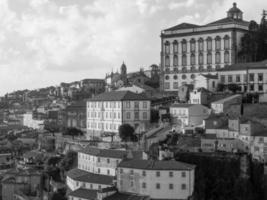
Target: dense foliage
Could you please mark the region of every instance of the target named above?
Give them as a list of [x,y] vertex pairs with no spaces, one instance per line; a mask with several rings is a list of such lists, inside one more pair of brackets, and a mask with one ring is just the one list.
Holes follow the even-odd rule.
[[121,141],[125,142],[136,141],[137,141],[137,137],[134,133],[135,131],[133,127],[131,125],[127,124],[122,124],[119,128],[119,135],[121,139]]
[[70,127],[72,128],[68,128],[62,133],[65,135],[72,136],[73,140],[75,136],[82,136],[84,134],[81,130],[74,127]]
[[200,200],[212,200],[216,199],[223,200],[253,200],[264,199],[263,191],[263,168],[261,164],[255,163],[251,163],[249,172],[250,178],[240,178],[240,162],[237,157],[217,156],[208,156],[199,154],[187,153],[176,153],[176,159],[180,161],[186,162],[197,166],[195,172],[195,185],[194,198]]

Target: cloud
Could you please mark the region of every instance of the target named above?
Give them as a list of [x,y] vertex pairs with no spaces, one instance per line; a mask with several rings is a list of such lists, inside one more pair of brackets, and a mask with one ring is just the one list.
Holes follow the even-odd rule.
[[[160,56],[160,31],[168,27],[184,22],[203,24],[226,16],[226,11],[231,7],[233,2],[229,0],[216,0],[212,1],[198,0],[84,0],[0,0],[0,94],[17,89],[42,87],[56,84],[62,81],[70,81],[93,77],[104,78],[106,72],[110,72],[113,67],[114,71],[119,68],[124,59],[129,71],[137,70],[141,66],[148,66],[154,63],[159,64]],[[253,9],[251,9],[251,2],[238,0],[237,4],[244,12],[245,18],[259,20],[262,8],[267,6],[266,0],[253,0]]]

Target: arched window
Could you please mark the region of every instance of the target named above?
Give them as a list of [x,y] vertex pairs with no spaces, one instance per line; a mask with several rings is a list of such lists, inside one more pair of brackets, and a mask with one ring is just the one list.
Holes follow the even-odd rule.
[[173,64],[174,66],[178,66],[178,56],[176,55],[174,55],[173,60]]
[[188,77],[184,74],[183,73],[182,78],[183,80],[187,78]]
[[229,52],[227,50],[224,54],[224,63],[229,63],[230,61]]
[[199,53],[199,63],[201,66],[204,62],[204,60],[203,53]]
[[183,53],[187,52],[187,42],[184,38],[182,41],[182,51]]
[[209,37],[207,39],[207,50],[210,51],[212,50],[212,39],[213,38]]
[[165,66],[168,67],[170,66],[170,60],[169,56],[165,56]]
[[195,65],[195,54],[191,54],[190,59],[190,61],[191,65]]
[[215,60],[216,64],[220,64],[221,62],[221,57],[220,52],[216,52],[215,56]]
[[204,43],[203,38],[200,38],[198,41],[199,51],[203,51],[204,49]]
[[178,43],[176,39],[173,43],[173,53],[176,54],[178,53]]
[[191,39],[190,42],[190,50],[191,52],[195,52],[195,48],[196,50],[195,46],[196,48],[195,44],[196,45],[195,39]]
[[224,40],[224,49],[227,50],[230,48],[230,39],[228,35],[225,35]]
[[212,64],[212,55],[213,54],[209,53],[207,55],[207,64]]
[[170,45],[169,41],[166,41],[164,45],[165,45],[165,53],[168,54],[170,53]]
[[173,70],[174,72],[178,72],[178,68],[176,67],[174,67]]
[[215,39],[215,49],[217,50],[221,50],[221,39],[218,35]]
[[187,64],[187,57],[185,53],[183,56],[182,54],[182,66],[186,66]]

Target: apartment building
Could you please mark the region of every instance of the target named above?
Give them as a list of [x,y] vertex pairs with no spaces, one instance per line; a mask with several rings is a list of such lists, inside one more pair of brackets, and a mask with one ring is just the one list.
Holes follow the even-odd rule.
[[172,160],[166,161],[139,160],[124,160],[118,165],[117,186],[119,192],[124,193],[129,193],[143,195],[148,196],[152,199],[187,199],[192,196],[194,189],[194,174],[195,166],[193,165]]
[[[221,99],[217,101],[211,103],[211,106],[212,112],[216,113],[214,114],[224,113],[228,112],[229,109],[233,109],[233,107],[231,107],[231,105],[238,104],[240,105],[242,102],[242,96],[238,94],[237,95],[233,95],[229,97]],[[240,113],[240,110],[239,111]]]
[[119,140],[118,134],[118,130],[121,124],[129,124],[136,129],[136,128],[145,130],[149,124],[150,120],[150,100],[143,94],[138,94],[128,91],[112,91],[110,92],[103,93],[87,101],[87,138],[100,138],[105,140],[105,136],[110,135],[114,135],[114,140]]

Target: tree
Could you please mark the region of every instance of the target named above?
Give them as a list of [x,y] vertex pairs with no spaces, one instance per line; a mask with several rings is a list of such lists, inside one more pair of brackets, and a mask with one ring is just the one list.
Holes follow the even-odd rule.
[[66,189],[61,188],[63,189],[58,189],[57,191],[52,194],[51,200],[67,200],[66,195]]
[[60,162],[59,165],[61,170],[65,171],[65,172],[70,170],[71,169],[75,168],[77,165],[77,154],[78,156],[77,152],[73,151],[68,151],[64,157]]
[[155,123],[153,122],[157,123],[159,120],[159,111],[154,109],[151,109],[151,121],[150,119],[151,123]]
[[65,130],[63,134],[66,135],[72,136],[72,138],[73,140],[75,136],[82,136],[84,134],[82,130],[81,132],[81,130],[74,127],[70,127],[72,128],[67,128],[66,131]]
[[125,142],[132,141],[137,141],[137,137],[134,133],[135,131],[133,127],[131,125],[127,124],[122,124],[119,128],[119,135],[121,139],[121,141]]
[[238,92],[236,91],[241,91],[241,86],[240,86],[236,84],[229,84],[228,87],[228,89],[234,93]]
[[49,166],[55,166],[60,162],[61,158],[60,157],[52,156],[53,157],[48,157],[45,162],[46,165]]
[[221,92],[225,90],[225,85],[221,83],[219,83],[217,87],[217,91]]
[[44,129],[53,134],[54,136],[54,133],[59,131],[60,130],[60,126],[54,121],[45,120],[44,123]]

